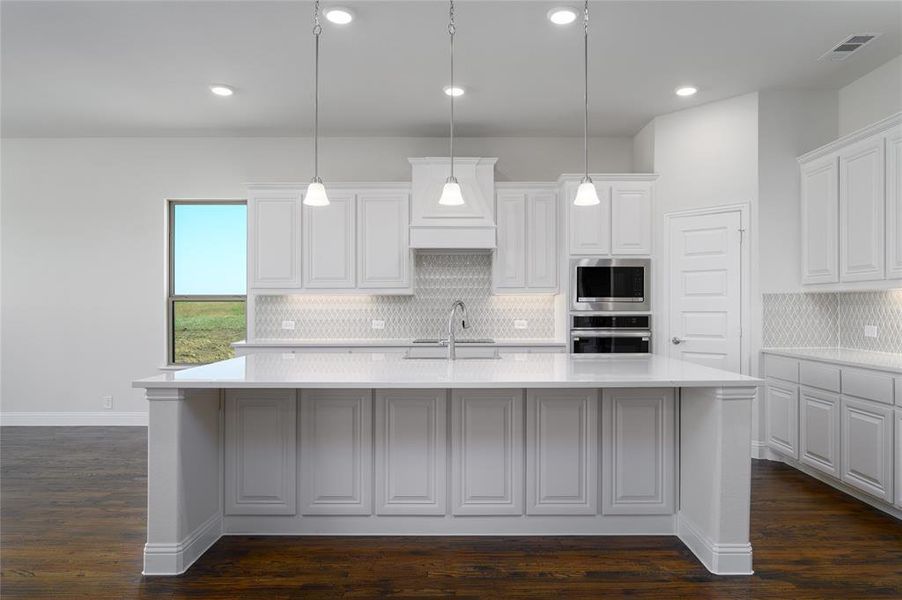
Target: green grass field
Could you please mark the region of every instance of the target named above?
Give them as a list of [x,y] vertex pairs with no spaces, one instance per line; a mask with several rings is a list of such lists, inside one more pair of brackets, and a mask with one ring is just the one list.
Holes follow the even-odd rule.
[[175,303],[174,314],[175,364],[207,363],[234,357],[234,352],[229,344],[246,338],[246,306],[244,302],[219,302],[181,301]]

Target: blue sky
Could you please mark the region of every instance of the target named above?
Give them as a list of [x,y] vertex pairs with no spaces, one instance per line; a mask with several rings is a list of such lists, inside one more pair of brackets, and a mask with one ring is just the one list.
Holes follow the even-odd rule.
[[175,216],[174,265],[174,292],[178,295],[201,294],[225,294],[244,295],[246,291],[246,206],[242,204],[175,204]]

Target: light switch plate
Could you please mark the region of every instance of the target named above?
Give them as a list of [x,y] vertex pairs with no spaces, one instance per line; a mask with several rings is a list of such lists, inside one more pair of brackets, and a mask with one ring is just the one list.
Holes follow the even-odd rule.
[[295,321],[291,320],[283,320],[281,324],[282,331],[283,330],[295,330],[296,325]]
[[864,328],[864,336],[870,338],[878,338],[878,327],[871,325],[865,325]]
[[385,329],[385,321],[380,319],[373,319],[371,322],[371,328],[375,330],[380,330]]
[[514,321],[514,328],[516,329],[523,330],[528,329],[528,320],[518,319]]

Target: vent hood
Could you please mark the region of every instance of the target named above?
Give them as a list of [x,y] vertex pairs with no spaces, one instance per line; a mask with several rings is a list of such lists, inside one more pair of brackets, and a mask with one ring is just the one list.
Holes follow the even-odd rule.
[[497,158],[454,158],[455,175],[459,182],[465,203],[460,206],[444,206],[439,204],[443,186],[450,173],[450,159],[446,157],[409,158],[412,167],[410,248],[427,249],[492,249],[496,247],[494,188],[494,168]]

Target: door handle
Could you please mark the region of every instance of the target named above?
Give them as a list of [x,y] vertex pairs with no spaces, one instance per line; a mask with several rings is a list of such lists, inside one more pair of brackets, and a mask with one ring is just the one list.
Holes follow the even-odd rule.
[[684,342],[684,340],[680,338],[675,336],[671,340],[674,345],[678,345]]

